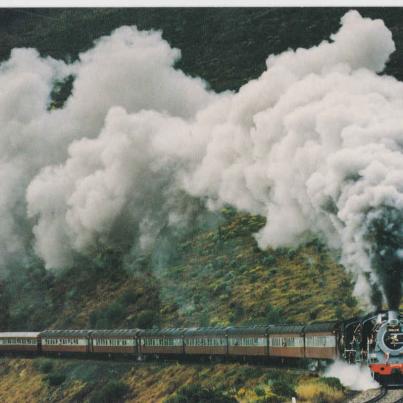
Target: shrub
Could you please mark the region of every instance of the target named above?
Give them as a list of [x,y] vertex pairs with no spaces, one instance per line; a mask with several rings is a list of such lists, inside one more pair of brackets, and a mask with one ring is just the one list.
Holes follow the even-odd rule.
[[53,373],[49,373],[46,378],[47,383],[51,386],[58,386],[62,384],[65,380],[66,379],[65,375],[59,372],[55,372]]
[[280,396],[289,397],[289,398],[295,396],[295,391],[293,387],[288,383],[284,382],[285,381],[276,380],[271,383],[271,389],[273,393]]
[[90,398],[90,403],[112,403],[124,401],[124,397],[129,391],[128,385],[120,381],[110,381],[107,383]]
[[219,403],[235,403],[236,399],[224,395],[221,391],[214,389],[210,388],[206,388],[201,385],[197,384],[190,384],[192,385],[187,385],[179,389],[174,396],[165,400],[165,403],[208,403],[212,402]]
[[334,377],[323,377],[325,378],[320,378],[320,382],[325,384],[332,388],[339,390],[344,390],[344,388],[339,379]]
[[40,372],[45,373],[49,373],[52,371],[53,367],[53,362],[49,360],[41,360],[39,363],[38,368]]
[[255,394],[260,397],[265,396],[266,392],[265,392],[264,388],[263,388],[260,386],[256,386],[254,389]]
[[142,328],[152,328],[156,321],[156,317],[155,313],[151,310],[143,310],[137,317],[137,327]]
[[135,291],[130,289],[128,290],[127,290],[120,296],[119,301],[126,305],[135,304],[138,298],[138,297]]

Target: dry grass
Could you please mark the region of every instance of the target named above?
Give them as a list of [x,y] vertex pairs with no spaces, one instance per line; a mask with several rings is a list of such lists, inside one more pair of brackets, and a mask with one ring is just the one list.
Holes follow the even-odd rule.
[[343,392],[318,381],[310,382],[302,383],[297,386],[296,390],[298,398],[305,402],[313,403],[318,402],[324,403],[325,402],[333,403],[342,402],[345,397]]
[[25,359],[19,360],[12,360],[6,364],[4,363],[1,365],[6,372],[1,375],[0,386],[0,401],[10,403],[28,403],[44,401],[48,393],[48,388],[42,380],[42,376],[33,369],[31,360]]

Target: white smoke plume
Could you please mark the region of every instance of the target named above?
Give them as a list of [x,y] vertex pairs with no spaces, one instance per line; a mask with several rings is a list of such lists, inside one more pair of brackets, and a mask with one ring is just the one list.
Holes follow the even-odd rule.
[[[388,297],[379,272],[373,268],[374,240],[370,228],[387,211],[403,212],[403,117],[403,84],[391,77],[379,75],[395,48],[391,34],[382,21],[362,18],[358,12],[350,11],[342,18],[340,30],[318,46],[269,56],[266,70],[258,79],[250,81],[237,92],[213,93],[201,79],[191,78],[173,67],[181,52],[171,48],[158,32],[139,32],[135,27],[122,27],[97,42],[72,65],[41,57],[33,50],[14,50],[9,61],[0,65],[0,85],[8,90],[0,93],[0,157],[3,191],[0,199],[1,255],[6,259],[31,242],[49,269],[71,265],[76,253],[89,254],[99,243],[128,242],[132,247],[148,248],[163,227],[184,225],[194,212],[200,199],[212,210],[228,204],[238,209],[267,216],[267,225],[255,236],[261,248],[294,245],[314,235],[322,237],[331,248],[340,251],[342,262],[356,279],[356,295],[369,304],[370,288],[375,282]],[[75,75],[73,92],[62,109],[47,111],[53,81],[69,74]],[[402,226],[391,225],[386,219],[384,229],[402,236]],[[33,240],[22,234],[33,233]]]
[[334,377],[339,379],[342,385],[352,390],[361,391],[371,389],[376,389],[380,387],[379,383],[374,380],[371,376],[370,370],[368,366],[353,365],[342,361],[336,361],[327,368],[324,374],[325,377]]

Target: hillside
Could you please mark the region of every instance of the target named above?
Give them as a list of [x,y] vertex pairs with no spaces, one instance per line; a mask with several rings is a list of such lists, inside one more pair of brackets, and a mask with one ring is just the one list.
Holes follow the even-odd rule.
[[291,370],[282,370],[265,367],[236,364],[209,364],[149,363],[135,364],[131,362],[89,361],[66,359],[62,360],[38,358],[33,360],[23,359],[1,359],[0,399],[9,403],[32,402],[76,402],[105,403],[126,401],[131,402],[163,402],[167,403],[206,402],[228,403],[243,402],[277,403],[290,400],[290,396],[299,396],[309,400],[318,399],[322,402],[341,402],[348,395],[336,378],[319,378],[305,374],[301,371]]
[[353,316],[358,313],[357,302],[352,296],[352,284],[346,273],[329,252],[319,241],[313,241],[296,249],[259,250],[252,234],[262,226],[264,221],[261,217],[238,213],[230,209],[222,210],[221,222],[216,229],[197,230],[191,237],[169,243],[169,255],[162,256],[161,249],[157,246],[154,255],[134,266],[127,267],[116,252],[105,251],[92,261],[83,260],[80,265],[60,273],[47,272],[39,263],[24,270],[11,273],[4,285],[4,299],[9,302],[2,307],[8,307],[8,321],[1,322],[4,328],[16,330],[40,330],[46,328],[95,328],[130,327],[219,325],[278,322],[307,322],[317,320],[339,319]]
[[307,322],[317,320],[339,319],[353,316],[358,313],[356,300],[351,296],[352,286],[343,268],[335,263],[334,258],[319,241],[314,241],[295,249],[284,248],[262,251],[258,248],[252,234],[264,225],[264,221],[261,217],[235,213],[229,208],[223,211],[225,220],[217,229],[198,233],[192,238],[180,244],[177,261],[173,264],[156,271],[160,275],[162,307],[161,315],[166,325],[184,326],[201,325],[220,325],[275,322]]

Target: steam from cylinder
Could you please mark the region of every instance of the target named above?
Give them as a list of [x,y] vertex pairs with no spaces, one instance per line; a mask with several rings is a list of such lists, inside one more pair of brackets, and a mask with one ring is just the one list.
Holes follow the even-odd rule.
[[[363,18],[354,10],[342,17],[340,30],[325,41],[309,49],[288,50],[281,54],[268,56],[266,71],[258,78],[247,83],[236,92],[213,93],[202,79],[189,77],[173,67],[180,57],[180,50],[171,48],[158,32],[142,32],[133,27],[123,27],[100,39],[73,64],[42,57],[33,49],[14,49],[9,60],[0,65],[0,157],[2,192],[0,199],[0,255],[3,265],[24,257],[32,247],[50,269],[69,267],[78,254],[90,255],[101,245],[117,245],[132,253],[149,250],[162,230],[184,228],[205,208],[217,210],[226,205],[268,218],[266,225],[255,237],[261,248],[297,245],[316,236],[324,239],[329,247],[339,253],[341,263],[352,273],[356,283],[355,293],[366,305],[387,303],[395,310],[400,302],[403,224],[403,84],[392,77],[379,75],[395,48],[391,34],[382,21]],[[74,75],[73,92],[62,109],[49,111],[49,95],[56,80],[62,80],[69,75]]]

